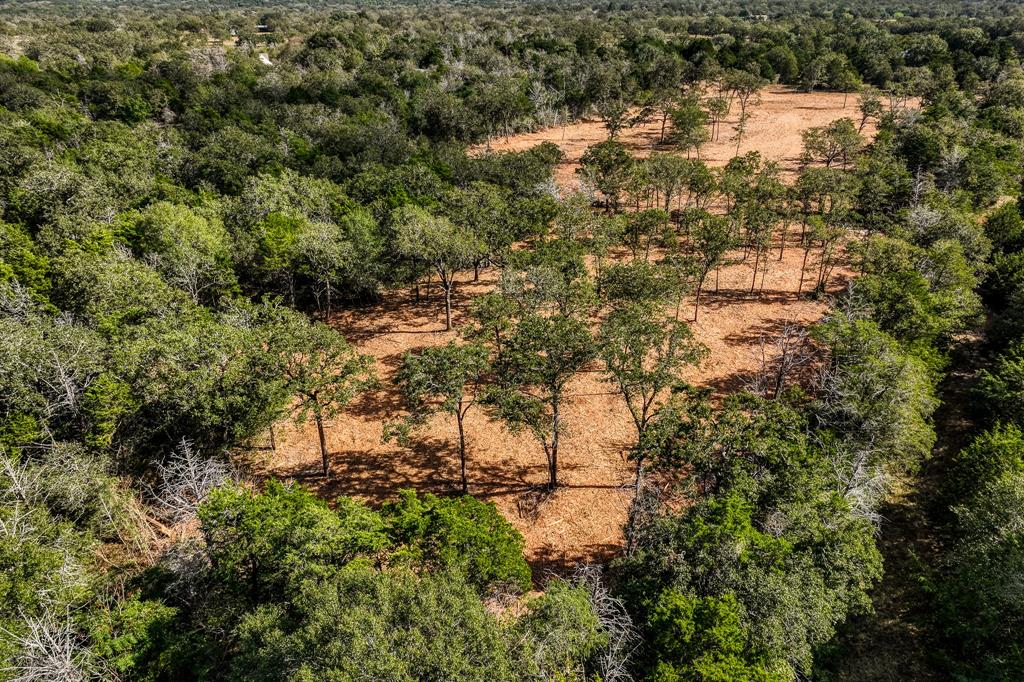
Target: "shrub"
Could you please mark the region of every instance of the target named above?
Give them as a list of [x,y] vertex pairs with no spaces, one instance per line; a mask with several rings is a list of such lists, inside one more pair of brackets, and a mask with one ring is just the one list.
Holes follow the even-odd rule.
[[470,583],[481,589],[495,583],[510,583],[521,589],[528,589],[531,581],[530,570],[523,557],[523,539],[521,534],[504,519],[492,503],[481,502],[469,496],[447,499],[430,494],[419,496],[412,490],[403,490],[398,501],[384,506],[381,512],[392,540],[401,545],[404,557],[429,566],[464,570]]

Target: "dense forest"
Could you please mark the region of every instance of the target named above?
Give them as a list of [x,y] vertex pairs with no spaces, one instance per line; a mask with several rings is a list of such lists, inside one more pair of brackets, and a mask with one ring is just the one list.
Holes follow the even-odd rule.
[[[1024,204],[1019,202],[1024,156],[1024,6],[1014,2],[837,1],[404,3],[82,2],[0,2],[0,680],[694,680],[1024,679]],[[627,513],[608,559],[549,572],[528,561],[521,530],[565,484],[566,413],[581,375],[598,375],[629,415]],[[443,495],[412,486],[382,502],[318,495],[312,483],[342,476],[328,442],[331,422],[386,382],[402,398],[379,428],[382,442],[417,443],[428,423],[443,422],[458,471]],[[760,341],[761,363],[732,390],[713,390],[693,378],[717,358],[694,332],[728,267],[745,267],[741,297],[771,305],[764,278],[790,253],[800,269],[794,299],[820,302],[826,313],[811,325],[787,325]],[[858,112],[802,131],[793,174],[756,150],[740,152],[765,91],[833,94]],[[475,417],[521,435],[543,470],[514,520],[475,490],[487,472],[473,467]],[[434,315],[445,342],[408,351],[386,375],[340,322],[397,299]],[[496,151],[499,139],[596,120],[605,137],[581,154],[571,192],[554,180],[565,151],[550,141],[518,151]],[[254,453],[273,458],[286,424],[315,427],[317,469],[300,480],[278,480],[254,463]],[[623,140],[639,124],[657,131],[643,156]],[[736,151],[725,164],[711,164],[704,152],[713,143]],[[496,285],[467,303],[462,290],[487,275]],[[908,493],[917,502],[910,517],[892,512]],[[895,640],[884,620],[907,626]]]

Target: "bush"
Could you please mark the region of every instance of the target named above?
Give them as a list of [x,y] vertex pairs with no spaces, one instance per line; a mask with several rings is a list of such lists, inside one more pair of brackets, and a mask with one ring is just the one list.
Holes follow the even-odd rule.
[[1024,220],[1021,216],[1019,206],[1013,203],[1007,203],[991,213],[984,224],[984,230],[986,235],[991,242],[995,251],[1007,254],[1024,250]]
[[669,589],[658,595],[648,618],[647,627],[653,634],[650,645],[655,657],[649,677],[653,682],[700,682],[754,680],[765,682],[787,679],[782,674],[772,674],[758,655],[747,650],[746,635],[743,625],[743,608],[732,594],[703,598],[689,597],[677,590]]
[[324,582],[306,582],[288,605],[266,604],[245,615],[238,629],[240,651],[230,667],[229,679],[251,681],[350,679],[381,680],[436,680],[497,681],[523,679],[512,670],[509,646],[496,619],[486,612],[474,589],[456,574],[417,575],[410,570],[377,571],[357,561]]
[[1024,473],[1024,434],[1019,427],[1013,424],[997,424],[995,427],[978,435],[969,446],[955,456],[949,480],[950,494],[954,500],[965,500],[971,498],[980,490],[992,482],[1005,476]]
[[962,675],[960,679],[993,680],[1024,679],[1024,648],[1021,644],[1020,634],[1024,625],[1024,602],[1020,598],[1020,578],[1024,570],[1024,476],[1017,473],[1005,475],[980,488],[978,494],[956,509],[958,539],[949,555],[948,574],[939,594],[948,647],[953,658],[949,665]]
[[990,370],[986,369],[981,372],[978,383],[979,402],[993,418],[1009,421],[1024,426],[1024,341],[1020,341],[997,358]]
[[325,502],[299,487],[287,487],[272,480],[264,493],[256,493],[240,487],[228,487],[213,491],[198,511],[214,579],[229,592],[244,595],[250,600],[276,600],[290,587],[309,577],[330,575],[358,556],[372,555],[389,545],[381,517],[365,507],[349,500],[340,500],[337,511],[330,510]]
[[434,567],[464,570],[470,583],[481,589],[496,583],[509,583],[524,591],[532,584],[530,570],[523,557],[523,539],[521,534],[505,520],[492,503],[481,502],[469,496],[445,500],[429,493],[419,497],[412,490],[403,490],[398,501],[385,505],[381,512],[392,540],[403,547],[401,554],[415,562]]

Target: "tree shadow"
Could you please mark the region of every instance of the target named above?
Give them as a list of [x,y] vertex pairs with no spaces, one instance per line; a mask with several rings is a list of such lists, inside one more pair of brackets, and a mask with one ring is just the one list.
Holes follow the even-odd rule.
[[597,563],[606,563],[616,556],[622,549],[621,544],[613,543],[594,543],[582,545],[570,552],[558,549],[549,544],[545,543],[532,554],[527,560],[532,572],[535,586],[540,589],[552,578],[565,578],[571,576],[580,566]]
[[752,378],[751,372],[747,371],[737,371],[723,376],[706,379],[703,383],[712,389],[714,394],[720,396],[724,396],[746,390]]
[[[386,291],[375,301],[337,311],[331,317],[329,323],[351,342],[362,343],[383,335],[429,334],[448,335],[452,331],[444,329],[444,293],[436,282],[430,285],[421,285],[418,301],[413,288],[397,288]],[[480,280],[473,282],[471,270],[458,276],[452,295],[452,325],[453,329],[465,323],[471,302],[497,284],[497,269],[492,267],[480,270]]]
[[756,353],[757,345],[763,338],[767,344],[779,337],[787,326],[798,326],[802,329],[805,325],[788,318],[781,317],[761,321],[748,327],[741,331],[726,335],[722,338],[729,346],[751,346],[751,351]]
[[722,288],[717,291],[712,289],[702,294],[701,309],[710,310],[719,310],[728,306],[733,306],[739,304],[752,304],[783,305],[795,303],[801,299],[801,295],[794,292],[774,290],[756,291],[752,293],[748,289]]

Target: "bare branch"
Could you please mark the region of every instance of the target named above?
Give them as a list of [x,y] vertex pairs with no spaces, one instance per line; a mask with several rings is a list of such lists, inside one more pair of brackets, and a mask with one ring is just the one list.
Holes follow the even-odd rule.
[[212,490],[235,478],[235,472],[227,462],[203,455],[197,451],[188,440],[183,439],[168,460],[157,465],[158,485],[149,491],[155,505],[164,519],[177,523],[186,522],[194,518],[198,507]]

